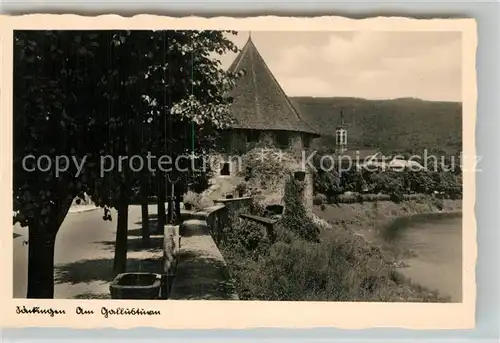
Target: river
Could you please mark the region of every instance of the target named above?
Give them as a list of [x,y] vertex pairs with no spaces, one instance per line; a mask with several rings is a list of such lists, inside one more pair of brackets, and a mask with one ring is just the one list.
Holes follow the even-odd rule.
[[395,243],[415,251],[415,256],[404,261],[410,266],[404,268],[400,268],[399,271],[417,283],[429,289],[434,290],[445,296],[449,296],[452,302],[462,302],[462,221],[461,214],[450,214],[437,216],[430,215],[407,218],[402,218],[388,228],[390,239]]

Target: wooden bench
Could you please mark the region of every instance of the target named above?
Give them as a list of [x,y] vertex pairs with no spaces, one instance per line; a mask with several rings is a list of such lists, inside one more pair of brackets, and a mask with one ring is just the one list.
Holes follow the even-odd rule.
[[260,224],[265,226],[267,233],[267,234],[271,241],[275,241],[274,226],[278,220],[274,219],[248,214],[240,214],[239,217],[243,219],[249,220]]

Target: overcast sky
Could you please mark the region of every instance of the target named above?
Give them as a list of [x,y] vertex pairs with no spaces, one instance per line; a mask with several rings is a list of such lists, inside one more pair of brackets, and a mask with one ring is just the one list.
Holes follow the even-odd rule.
[[[380,31],[352,32],[332,32],[252,32],[252,40],[288,96],[347,97],[360,97],[370,99],[387,99],[403,97],[414,97],[429,100],[461,101],[461,32],[418,32],[412,31],[384,32]],[[230,36],[241,50],[249,36],[249,32],[239,32],[238,36]],[[235,54],[229,54],[219,58],[227,68],[235,58]]]

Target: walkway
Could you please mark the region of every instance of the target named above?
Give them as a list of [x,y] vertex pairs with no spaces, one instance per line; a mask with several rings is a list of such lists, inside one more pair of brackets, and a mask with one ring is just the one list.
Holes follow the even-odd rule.
[[208,230],[207,224],[204,220],[192,219],[183,223],[184,229],[182,233],[182,238],[175,278],[174,278],[169,299],[176,300],[238,300],[234,285],[229,274],[228,268],[219,250],[211,236]]

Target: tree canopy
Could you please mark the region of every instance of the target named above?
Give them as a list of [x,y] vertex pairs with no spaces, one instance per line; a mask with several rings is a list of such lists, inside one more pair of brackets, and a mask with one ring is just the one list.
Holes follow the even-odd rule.
[[[53,297],[53,268],[53,244],[58,230],[74,198],[87,192],[95,203],[105,209],[105,219],[110,219],[109,208],[127,204],[142,177],[151,177],[151,170],[131,165],[130,157],[138,154],[143,160],[148,151],[176,156],[190,149],[194,138],[199,149],[206,150],[212,140],[209,134],[230,123],[227,110],[232,100],[224,95],[231,87],[236,76],[228,73],[212,55],[238,50],[227,36],[235,32],[211,31],[16,31],[14,42],[14,222],[29,227],[29,256],[28,297]],[[115,167],[103,173],[101,164],[105,155],[114,160]],[[121,169],[117,164],[120,156],[125,156]],[[195,137],[191,137],[195,123]],[[40,258],[44,254],[52,257]]]

